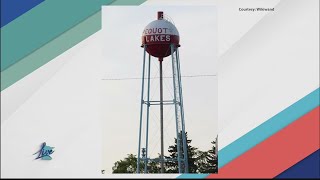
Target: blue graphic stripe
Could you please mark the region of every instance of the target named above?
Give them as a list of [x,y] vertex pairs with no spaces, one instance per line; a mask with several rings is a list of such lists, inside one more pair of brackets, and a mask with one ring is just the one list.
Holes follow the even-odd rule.
[[310,178],[319,179],[320,177],[320,150],[317,150],[317,151],[313,153],[293,166],[288,169],[277,176],[275,178],[281,179],[284,178],[297,178],[301,179]]
[[15,19],[28,11],[38,5],[44,1],[45,0],[1,0],[1,27],[2,27],[6,25]]

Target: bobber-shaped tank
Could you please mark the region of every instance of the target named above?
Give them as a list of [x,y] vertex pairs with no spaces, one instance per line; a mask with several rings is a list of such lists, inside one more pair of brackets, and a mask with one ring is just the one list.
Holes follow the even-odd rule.
[[146,46],[146,51],[151,55],[155,57],[163,58],[168,56],[171,55],[171,49],[170,45],[173,44],[174,46],[174,50],[181,45],[179,45],[179,33],[175,25],[168,21],[163,18],[163,12],[159,11],[158,14],[158,19],[148,24],[145,28],[142,35],[142,46],[143,48],[145,44]]

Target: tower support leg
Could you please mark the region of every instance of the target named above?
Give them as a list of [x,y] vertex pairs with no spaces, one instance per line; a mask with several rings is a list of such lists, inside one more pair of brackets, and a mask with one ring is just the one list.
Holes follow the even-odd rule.
[[188,162],[188,156],[187,141],[185,131],[185,125],[184,112],[183,101],[182,88],[181,75],[180,66],[179,51],[177,47],[176,54],[177,72],[178,76],[179,92],[179,97],[181,113],[181,118],[182,132],[182,136],[184,156],[184,171],[185,173],[189,173]]
[[148,77],[147,90],[148,88],[147,95],[147,114],[146,131],[146,146],[145,153],[146,151],[145,158],[146,156],[145,162],[144,173],[148,173],[147,167],[148,163],[148,145],[149,141],[148,143],[149,127],[149,117],[150,101],[150,74],[151,68],[150,70],[151,66],[151,56],[149,53],[148,68]]
[[142,125],[143,113],[143,109],[144,99],[143,101],[144,95],[144,81],[145,65],[146,48],[146,44],[144,47],[143,60],[142,77],[142,82],[141,99],[140,115],[140,119],[139,134],[139,139],[138,150],[137,167],[137,173],[140,173],[140,159],[141,143],[141,135]]
[[177,83],[176,79],[177,77],[176,70],[177,72],[176,66],[176,62],[174,59],[174,46],[175,45],[171,44],[171,48],[172,66],[173,81],[174,93],[174,99],[175,113],[176,127],[177,145],[177,153],[178,171],[180,173],[182,173],[181,169],[181,149],[180,144],[181,146],[180,137],[180,133],[179,122],[180,124],[179,120],[178,107],[179,109],[177,102],[178,104],[177,97]]

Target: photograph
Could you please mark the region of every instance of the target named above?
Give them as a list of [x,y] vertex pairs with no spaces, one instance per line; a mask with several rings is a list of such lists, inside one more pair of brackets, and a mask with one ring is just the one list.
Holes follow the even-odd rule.
[[319,34],[319,0],[102,0],[1,0],[1,146],[1,178],[51,179],[55,178],[132,179],[320,179],[320,139]]
[[100,107],[102,126],[102,170],[105,174],[118,173],[149,174],[178,173],[218,173],[218,108],[217,53],[217,23],[215,6],[148,6],[142,7],[118,6],[108,7],[102,7],[102,16],[103,56],[100,98]]

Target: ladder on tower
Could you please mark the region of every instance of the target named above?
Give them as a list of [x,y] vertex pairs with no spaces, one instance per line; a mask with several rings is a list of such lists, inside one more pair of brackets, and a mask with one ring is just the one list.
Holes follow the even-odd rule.
[[180,75],[178,69],[178,63],[177,59],[173,53],[172,56],[173,79],[174,91],[174,101],[175,109],[176,121],[177,141],[177,155],[178,153],[177,159],[180,172],[178,173],[183,173],[182,170],[183,170],[185,165],[184,162],[184,157],[185,153],[183,151],[183,140],[182,136],[185,136],[181,133],[183,133],[182,128],[182,121],[181,116],[182,112],[182,108],[180,100],[181,98],[181,88],[179,78]]

